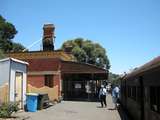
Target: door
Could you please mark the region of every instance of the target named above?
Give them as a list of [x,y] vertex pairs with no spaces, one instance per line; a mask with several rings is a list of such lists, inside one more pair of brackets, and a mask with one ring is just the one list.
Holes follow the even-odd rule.
[[79,99],[83,99],[85,96],[85,82],[83,81],[72,81],[72,97],[78,100]]
[[145,120],[144,111],[144,96],[145,98],[144,92],[144,88],[143,77],[141,76],[139,77],[140,89],[140,93],[141,99],[140,103],[141,107],[141,120]]
[[23,104],[22,102],[23,100],[23,96],[22,98],[23,94],[23,85],[22,87],[23,83],[23,73],[19,72],[16,72],[16,76],[15,85],[15,101],[18,102],[19,102],[19,108],[22,108]]

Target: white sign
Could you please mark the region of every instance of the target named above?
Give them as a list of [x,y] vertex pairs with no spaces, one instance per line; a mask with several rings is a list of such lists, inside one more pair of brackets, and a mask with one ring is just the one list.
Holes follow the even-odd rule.
[[90,86],[88,85],[85,86],[86,90],[86,93],[91,93],[90,88]]
[[77,83],[75,84],[75,88],[81,89],[79,88],[81,88],[81,84]]

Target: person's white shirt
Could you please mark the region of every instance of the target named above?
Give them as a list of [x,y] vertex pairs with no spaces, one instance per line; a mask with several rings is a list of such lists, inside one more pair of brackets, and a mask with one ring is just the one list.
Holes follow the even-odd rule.
[[119,93],[120,90],[119,87],[116,86],[115,88],[115,92],[118,93]]
[[100,90],[99,96],[100,95],[107,95],[107,91],[106,88],[102,87]]
[[107,93],[107,92],[106,88],[103,88],[102,92],[103,90],[103,95],[106,95]]

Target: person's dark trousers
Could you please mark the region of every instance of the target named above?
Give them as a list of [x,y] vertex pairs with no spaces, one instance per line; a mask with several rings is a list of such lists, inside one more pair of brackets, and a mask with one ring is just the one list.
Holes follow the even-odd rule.
[[101,95],[100,98],[102,108],[103,106],[103,102],[106,108],[107,105],[106,102],[106,95]]

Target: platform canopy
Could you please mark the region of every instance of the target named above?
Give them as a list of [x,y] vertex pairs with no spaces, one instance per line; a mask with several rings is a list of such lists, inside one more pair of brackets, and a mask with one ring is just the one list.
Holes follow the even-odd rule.
[[28,73],[28,74],[33,75],[51,74],[58,74],[60,72],[62,76],[63,77],[70,76],[74,77],[75,75],[80,77],[82,78],[94,80],[106,80],[108,77],[108,71],[102,68],[100,68],[96,66],[84,63],[75,62],[69,61],[65,61],[61,59],[53,58],[45,58],[41,59],[26,59],[25,61],[29,62]]
[[68,61],[62,61],[61,64],[61,72],[65,77],[68,76],[72,76],[70,75],[74,76],[77,75],[75,76],[79,75],[77,76],[82,77],[86,79],[95,80],[106,80],[108,77],[108,71],[102,68],[100,68],[94,65],[83,63],[74,62]]

